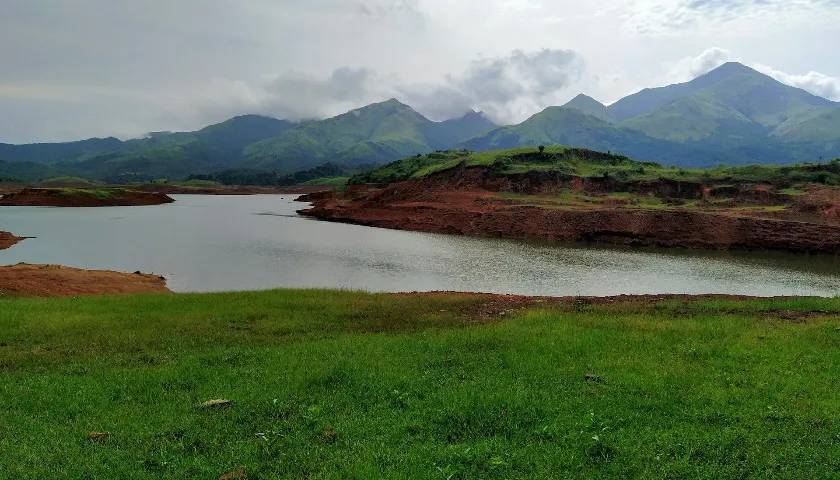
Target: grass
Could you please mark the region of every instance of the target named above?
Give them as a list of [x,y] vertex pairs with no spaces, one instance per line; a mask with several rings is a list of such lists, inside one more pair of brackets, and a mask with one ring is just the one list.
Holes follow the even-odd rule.
[[[310,290],[285,290],[255,293],[192,294],[52,299],[0,299],[0,460],[5,478],[213,478],[243,468],[249,479],[308,478],[538,479],[543,478],[832,478],[840,468],[840,299],[807,299],[730,301],[717,299],[592,305],[583,300],[561,305],[544,303],[519,311],[485,314],[480,297],[451,295],[409,296]],[[202,410],[195,405],[215,397],[234,401],[228,408]],[[105,439],[88,440],[88,432],[109,432]]]
[[410,157],[350,178],[349,184],[368,183],[387,183],[413,178],[418,178],[453,168],[461,164],[470,167],[482,166],[492,168],[497,175],[512,175],[530,172],[553,172],[563,176],[598,177],[611,177],[620,181],[653,181],[662,179],[698,183],[744,182],[761,183],[767,182],[797,191],[796,186],[808,183],[817,183],[827,185],[840,185],[840,159],[821,164],[722,166],[707,169],[669,167],[650,162],[635,161],[624,156],[559,145],[547,146],[543,154],[539,154],[536,147],[528,147],[480,152],[472,152],[464,150],[435,152],[427,155]]
[[338,187],[346,185],[348,180],[351,177],[345,176],[338,176],[334,177],[322,177],[306,181],[298,184],[301,185],[326,186],[334,186]]
[[114,194],[124,193],[126,189],[118,188],[62,188],[57,189],[60,195],[65,196],[85,196],[94,197],[100,200],[107,200],[113,198]]

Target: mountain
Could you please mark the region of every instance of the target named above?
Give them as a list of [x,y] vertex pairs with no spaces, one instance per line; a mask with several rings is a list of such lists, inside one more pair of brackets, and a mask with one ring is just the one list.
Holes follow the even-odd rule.
[[0,160],[19,162],[35,162],[45,164],[51,164],[71,158],[76,158],[93,154],[118,150],[122,147],[122,142],[116,138],[110,137],[108,138],[93,138],[79,141],[58,143],[41,143],[18,145],[0,143]]
[[470,111],[465,114],[461,117],[455,118],[432,124],[431,128],[427,128],[426,135],[429,140],[430,145],[434,150],[442,149],[446,149],[472,138],[482,135],[498,127],[497,125],[487,118],[482,112]]
[[471,111],[460,117],[436,123],[395,99],[369,105],[330,118],[295,123],[257,115],[243,115],[191,132],[157,132],[140,139],[124,141],[115,138],[93,139],[65,143],[16,145],[0,144],[0,176],[29,180],[64,174],[111,182],[141,181],[164,177],[173,179],[231,171],[277,178],[328,163],[352,171],[431,151],[458,148],[484,150],[522,146],[562,144],[618,153],[639,159],[681,166],[707,166],[719,164],[790,163],[840,157],[840,104],[781,83],[740,63],[727,63],[689,82],[642,90],[607,106],[582,93],[561,107],[551,106],[516,125],[497,127],[483,113]]
[[291,172],[329,161],[335,163],[352,166],[381,164],[411,155],[448,148],[495,127],[482,113],[471,112],[460,118],[439,122],[429,120],[408,106],[394,99],[383,102],[372,104],[325,120],[306,122],[275,137],[254,144],[246,148],[244,165],[250,168],[270,169],[285,172]]
[[738,63],[728,63],[689,82],[644,90],[606,106],[587,96],[580,95],[562,107],[551,107],[515,126],[502,127],[464,143],[467,148],[482,149],[532,145],[534,141],[546,144],[561,143],[602,150],[609,149],[637,158],[684,166],[707,166],[716,164],[771,163],[787,163],[840,156],[840,104],[783,84],[770,77]]
[[75,175],[96,179],[117,182],[137,180],[147,180],[160,177],[181,178],[197,171],[216,170],[235,164],[245,146],[263,139],[280,134],[294,125],[290,122],[257,115],[244,115],[192,132],[153,132],[143,138],[124,141],[115,138],[93,139],[76,142],[17,145],[0,144],[0,174],[8,178],[31,180],[57,175]]

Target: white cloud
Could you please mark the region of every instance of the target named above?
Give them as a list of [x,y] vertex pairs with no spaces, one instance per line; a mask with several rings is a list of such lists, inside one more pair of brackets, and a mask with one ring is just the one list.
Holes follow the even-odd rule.
[[183,121],[214,116],[218,118],[245,112],[265,114],[291,120],[329,117],[371,103],[396,97],[436,121],[458,116],[471,109],[480,109],[498,123],[518,122],[547,106],[554,105],[567,94],[568,87],[579,78],[584,69],[583,59],[574,51],[545,49],[534,52],[513,51],[506,56],[476,60],[462,73],[444,76],[436,82],[412,83],[397,75],[385,75],[368,68],[340,67],[323,78],[300,72],[289,72],[256,84],[230,80],[216,79],[189,97],[186,103],[180,98],[160,99],[161,108],[169,109],[174,115],[188,116]]
[[[686,52],[699,52],[710,45],[729,50],[747,62],[761,62],[787,72],[819,71],[826,75],[789,80],[831,94],[831,75],[840,75],[840,61],[833,40],[840,37],[840,0],[603,0],[595,3],[576,0],[345,0],[145,0],[141,2],[0,0],[0,62],[3,66],[0,82],[0,142],[50,141],[109,135],[130,136],[153,130],[189,130],[245,112],[300,118],[325,116],[394,96],[439,120],[473,108],[485,110],[498,121],[517,121],[546,106],[562,103],[582,90],[602,100],[613,100],[662,81]],[[704,69],[700,60],[672,73],[683,79]]]
[[803,89],[815,95],[830,99],[836,101],[840,101],[840,78],[827,75],[819,72],[813,71],[803,74],[792,74],[781,71],[765,65],[756,64],[751,66],[759,71],[768,75],[783,83]]
[[683,82],[691,80],[710,71],[727,62],[732,57],[728,50],[717,47],[712,47],[693,57],[686,57],[678,61],[671,70],[668,76],[670,81],[677,82]]

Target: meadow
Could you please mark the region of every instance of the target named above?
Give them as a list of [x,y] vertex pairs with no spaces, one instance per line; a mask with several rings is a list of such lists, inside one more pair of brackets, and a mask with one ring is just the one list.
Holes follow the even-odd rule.
[[[840,299],[805,298],[736,300],[719,298],[518,300],[463,294],[404,295],[315,290],[203,294],[161,294],[45,299],[0,297],[0,460],[4,478],[234,479],[307,478],[537,479],[542,478],[837,478],[840,461]],[[202,407],[203,401],[223,398],[231,403]]]

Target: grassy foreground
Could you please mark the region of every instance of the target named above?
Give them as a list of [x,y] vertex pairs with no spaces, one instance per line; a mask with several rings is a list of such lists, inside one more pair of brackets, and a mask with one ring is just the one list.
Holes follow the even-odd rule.
[[[0,463],[5,478],[221,478],[397,478],[449,479],[506,478],[838,478],[840,458],[840,299],[643,301],[598,305],[583,301],[533,303],[523,308],[488,303],[488,297],[457,295],[416,296],[287,290],[255,293],[153,295],[52,299],[0,299]],[[220,398],[234,401],[229,407],[201,409],[199,402]],[[90,432],[109,433],[89,440]]]

